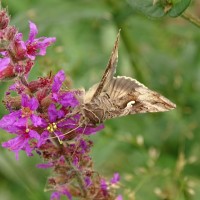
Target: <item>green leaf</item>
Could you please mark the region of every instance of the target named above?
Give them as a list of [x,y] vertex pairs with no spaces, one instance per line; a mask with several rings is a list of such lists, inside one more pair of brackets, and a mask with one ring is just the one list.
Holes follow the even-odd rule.
[[149,17],[158,18],[165,16],[176,17],[182,14],[189,5],[191,0],[142,0],[144,1],[138,0],[129,0],[130,5],[134,8],[138,9],[139,10]]
[[176,0],[175,2],[171,9],[167,14],[168,15],[171,17],[176,17],[180,15],[186,10],[189,5],[191,1],[192,0],[182,0],[177,2]]
[[163,17],[165,14],[162,6],[160,2],[161,1],[154,3],[156,4],[153,4],[153,0],[129,0],[130,5],[137,9],[144,13],[144,14],[154,18]]

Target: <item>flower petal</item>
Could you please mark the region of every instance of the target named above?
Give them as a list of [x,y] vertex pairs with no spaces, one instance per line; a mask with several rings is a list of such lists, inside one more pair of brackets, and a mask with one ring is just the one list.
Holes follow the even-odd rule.
[[42,118],[41,118],[38,116],[34,114],[32,114],[31,117],[30,117],[32,122],[35,127],[40,126],[42,123]]
[[64,116],[64,112],[61,110],[57,110],[55,105],[54,104],[50,104],[50,106],[48,108],[48,114],[50,122],[54,122],[58,119],[59,119]]
[[4,129],[5,130],[9,130],[21,115],[21,111],[15,111],[17,112],[13,112],[9,114],[4,116],[0,121],[0,128]]
[[2,143],[2,147],[7,148],[14,152],[15,152],[16,156],[16,159],[18,159],[18,152],[23,149],[25,149],[26,145],[30,145],[28,143],[28,139],[24,138],[26,137],[20,136],[18,136],[6,142]]
[[79,103],[77,99],[75,98],[75,94],[72,92],[66,92],[66,93],[60,96],[60,98],[59,103],[65,107],[71,106],[72,107],[76,107]]
[[115,184],[119,182],[120,181],[120,177],[119,173],[114,173],[113,177],[110,181],[111,184]]
[[33,111],[37,109],[39,105],[39,103],[37,99],[33,97],[33,99],[32,97],[29,101],[29,108]]
[[6,57],[4,58],[0,58],[0,71],[2,71],[7,67],[10,62],[10,58]]
[[56,38],[55,37],[51,37],[49,38],[45,38],[42,42],[38,42],[37,47],[39,50],[40,51],[36,54],[39,55],[44,56],[46,53],[46,48],[56,41]]
[[34,138],[38,140],[39,141],[40,140],[40,136],[36,131],[32,130],[30,130],[28,134],[29,134],[30,138]]
[[122,195],[118,195],[116,199],[114,200],[123,200],[123,199]]
[[45,143],[47,140],[49,136],[49,132],[48,131],[44,131],[40,136],[40,139],[37,144],[37,147],[39,147],[44,144],[45,144]]
[[33,22],[29,21],[29,25],[30,29],[29,37],[28,41],[31,42],[33,42],[35,38],[35,37],[38,33],[38,31],[37,27]]
[[61,87],[63,82],[64,82],[65,78],[65,74],[63,70],[60,70],[55,76],[53,81],[52,88],[52,92],[55,93],[59,91]]
[[29,107],[29,99],[28,95],[24,94],[22,96],[21,103],[23,107]]
[[60,193],[56,191],[57,192],[53,192],[51,195],[50,200],[60,200],[61,193],[60,195]]

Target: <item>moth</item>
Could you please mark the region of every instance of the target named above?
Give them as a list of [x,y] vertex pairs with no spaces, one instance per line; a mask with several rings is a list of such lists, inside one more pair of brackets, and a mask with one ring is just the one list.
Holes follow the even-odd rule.
[[88,121],[86,123],[95,124],[101,123],[108,119],[124,116],[132,114],[151,112],[163,112],[168,111],[173,109],[177,106],[166,98],[160,94],[156,92],[151,90],[144,85],[138,81],[132,78],[124,76],[120,76],[114,77],[116,70],[118,58],[118,49],[120,33],[118,33],[110,58],[105,71],[102,78],[99,83],[94,85],[84,94],[81,107],[84,118]]

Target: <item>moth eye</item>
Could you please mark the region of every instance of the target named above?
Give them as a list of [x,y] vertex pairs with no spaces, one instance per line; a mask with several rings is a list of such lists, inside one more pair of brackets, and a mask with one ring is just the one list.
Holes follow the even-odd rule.
[[135,101],[131,101],[127,103],[127,107],[129,108],[133,106],[135,103]]

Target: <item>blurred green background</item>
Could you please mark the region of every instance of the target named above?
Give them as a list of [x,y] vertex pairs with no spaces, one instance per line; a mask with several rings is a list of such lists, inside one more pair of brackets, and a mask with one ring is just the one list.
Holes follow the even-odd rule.
[[[200,200],[200,129],[199,125],[200,115],[200,29],[182,18],[169,18],[153,19],[142,14],[127,1],[105,0],[98,1],[90,0],[40,0],[4,0],[3,5],[8,6],[9,12],[12,18],[11,23],[20,29],[26,40],[29,31],[28,20],[35,22],[39,30],[39,36],[56,37],[57,41],[52,47],[48,48],[47,55],[37,59],[35,66],[31,73],[30,80],[45,75],[50,71],[56,72],[62,68],[73,81],[73,87],[78,88],[84,87],[88,89],[91,85],[99,81],[107,63],[118,31],[121,27],[121,33],[117,74],[133,77],[142,82],[150,88],[159,92],[177,104],[177,109],[164,113],[144,114],[134,115],[106,121],[104,130],[95,135],[90,137],[95,143],[92,154],[96,170],[103,175],[111,177],[114,172],[121,172],[121,188],[119,192],[123,195],[125,200]],[[43,192],[47,177],[50,171],[35,168],[35,165],[42,162],[38,156],[28,157],[22,152],[17,162],[13,153],[1,147],[0,154],[0,200],[49,200],[50,193]],[[189,11],[195,15],[199,16],[200,2],[194,1],[190,6]],[[1,130],[0,141],[3,142],[12,137]],[[1,95],[8,88],[9,83],[0,83]],[[1,118],[6,111],[1,103],[0,108]]]

